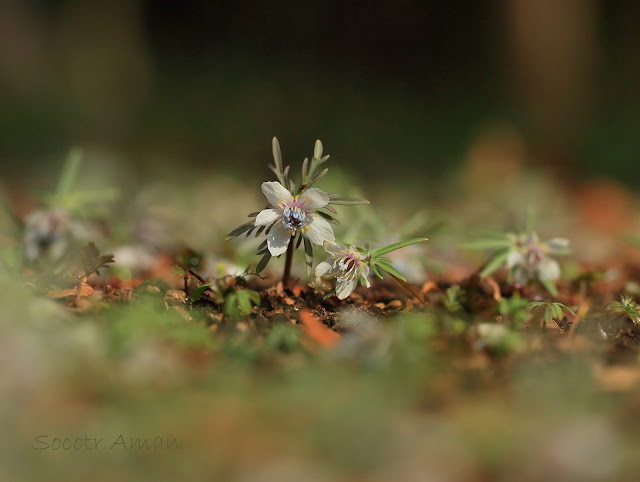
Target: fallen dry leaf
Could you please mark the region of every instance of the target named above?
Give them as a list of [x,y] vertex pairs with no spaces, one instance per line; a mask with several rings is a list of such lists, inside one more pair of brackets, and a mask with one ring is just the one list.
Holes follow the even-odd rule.
[[302,329],[303,333],[320,345],[324,347],[333,347],[340,339],[340,335],[326,326],[308,309],[304,309],[300,314],[299,319],[302,325]]
[[432,291],[439,292],[440,290],[436,283],[433,281],[428,281],[423,284],[421,288],[421,293],[426,294]]
[[614,366],[612,367],[596,367],[595,372],[595,377],[600,386],[603,390],[617,392],[630,390],[640,384],[640,369],[636,366]]
[[70,289],[60,290],[52,290],[48,292],[45,296],[50,299],[59,299],[78,296],[81,297],[87,297],[93,294],[94,290],[87,282],[87,277],[84,277],[82,280],[80,285]]
[[186,304],[186,293],[182,290],[168,290],[164,297],[164,303],[167,310],[170,304]]
[[488,284],[491,289],[493,293],[493,297],[496,302],[498,302],[502,300],[502,298],[499,286],[497,282],[491,277],[487,277],[482,279],[487,284]]

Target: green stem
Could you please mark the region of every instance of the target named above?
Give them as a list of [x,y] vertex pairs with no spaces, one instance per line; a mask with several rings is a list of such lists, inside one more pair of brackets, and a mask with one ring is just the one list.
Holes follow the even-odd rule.
[[419,302],[424,306],[427,304],[425,299],[421,292],[417,288],[392,274],[390,275],[406,290],[413,296],[418,299]]

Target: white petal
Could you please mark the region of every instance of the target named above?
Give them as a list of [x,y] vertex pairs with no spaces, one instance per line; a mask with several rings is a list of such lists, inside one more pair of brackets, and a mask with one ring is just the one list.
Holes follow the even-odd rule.
[[345,250],[346,249],[344,245],[330,241],[325,241],[323,244],[324,249],[329,253],[336,256],[341,254],[340,253],[340,252]]
[[314,244],[321,245],[326,241],[334,242],[335,238],[332,227],[325,219],[318,215],[314,215],[311,220],[308,226],[308,230],[303,235]]
[[538,235],[536,231],[531,231],[524,236],[524,243],[522,244],[535,244],[539,242],[540,240]]
[[277,207],[278,203],[282,201],[289,201],[292,197],[290,192],[283,186],[279,182],[273,181],[263,182],[261,187],[262,191],[272,206]]
[[506,262],[506,266],[509,268],[523,264],[524,260],[524,256],[523,255],[520,251],[514,250],[508,254]]
[[544,280],[554,281],[560,277],[560,267],[556,260],[548,257],[544,257],[540,262],[537,270],[539,279]]
[[318,277],[322,276],[330,272],[332,266],[332,262],[328,261],[323,261],[317,265],[315,272],[315,276]]
[[354,277],[344,281],[338,281],[336,284],[336,295],[338,299],[342,300],[348,297],[355,289],[357,285],[357,277]]
[[525,285],[529,282],[529,276],[527,270],[522,267],[521,265],[517,265],[514,269],[512,274],[513,278],[513,282],[516,284]]
[[569,240],[564,238],[552,238],[546,243],[548,248],[549,248],[549,252],[554,253],[563,253],[567,251],[569,247]]
[[368,278],[369,276],[369,266],[365,263],[362,267],[363,271],[361,275],[364,280],[365,284],[365,285],[368,289],[370,286],[370,282]]
[[305,209],[316,209],[324,207],[329,203],[329,198],[328,194],[318,189],[314,188],[310,188],[305,191],[300,197],[304,204]]
[[286,251],[291,240],[291,232],[283,227],[281,226],[274,226],[269,233],[267,240],[268,249],[272,256],[278,256],[282,254]]
[[267,226],[279,219],[281,215],[281,211],[276,209],[265,209],[260,212],[256,217],[255,222],[255,226]]

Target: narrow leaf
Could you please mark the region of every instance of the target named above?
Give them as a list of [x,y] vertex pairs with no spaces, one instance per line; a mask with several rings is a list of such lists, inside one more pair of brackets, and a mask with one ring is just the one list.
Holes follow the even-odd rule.
[[269,262],[271,258],[272,257],[270,252],[268,251],[267,251],[262,258],[258,264],[256,268],[256,273],[258,273],[262,272]]
[[306,267],[306,271],[307,275],[311,275],[313,263],[313,247],[311,242],[306,238],[304,238],[305,261]]
[[371,256],[374,257],[386,254],[393,251],[403,248],[410,245],[418,243],[427,241],[427,238],[415,238],[405,241],[396,243],[386,246],[380,247],[376,249],[371,252]]
[[278,139],[275,137],[273,137],[272,142],[272,151],[276,169],[280,172],[282,172],[282,166],[283,166],[281,150]]
[[314,157],[318,159],[322,159],[323,147],[322,143],[319,139],[315,141],[314,152]]
[[250,221],[248,222],[243,224],[239,226],[233,230],[227,235],[226,240],[230,240],[239,236],[249,229],[254,225],[254,221]]
[[510,251],[508,250],[503,250],[493,256],[480,273],[480,277],[486,277],[490,275],[495,271],[504,265],[509,255]]
[[513,242],[508,239],[492,239],[486,238],[488,239],[481,239],[460,244],[460,248],[471,250],[483,250],[494,249],[507,248],[513,246]]
[[370,264],[371,269],[372,269],[377,276],[381,279],[383,279],[383,277],[378,268],[375,262],[372,260]]
[[59,179],[56,191],[56,196],[66,196],[73,188],[83,156],[83,152],[81,148],[76,147],[71,149],[64,163],[62,173]]
[[558,295],[558,292],[556,286],[551,281],[547,280],[540,280],[545,289],[554,297]]
[[367,199],[353,198],[335,197],[331,199],[329,204],[340,205],[358,205],[371,204]]
[[402,273],[401,273],[391,265],[387,263],[378,261],[376,263],[379,268],[396,277],[397,278],[401,279],[402,281],[406,281],[406,279]]

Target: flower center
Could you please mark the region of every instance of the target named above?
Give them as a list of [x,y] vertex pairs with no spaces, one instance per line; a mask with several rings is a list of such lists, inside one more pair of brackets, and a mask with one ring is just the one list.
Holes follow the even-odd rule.
[[349,250],[345,250],[340,253],[341,256],[337,258],[334,263],[334,267],[341,271],[341,275],[337,278],[340,280],[347,280],[355,276],[363,271],[360,253],[356,252],[352,252]]
[[526,258],[529,265],[536,265],[540,263],[545,255],[544,251],[541,246],[537,244],[534,244],[527,247]]
[[283,216],[283,223],[284,227],[290,230],[294,231],[304,225],[307,219],[306,213],[300,207],[293,205],[295,206],[288,206],[284,209]]

